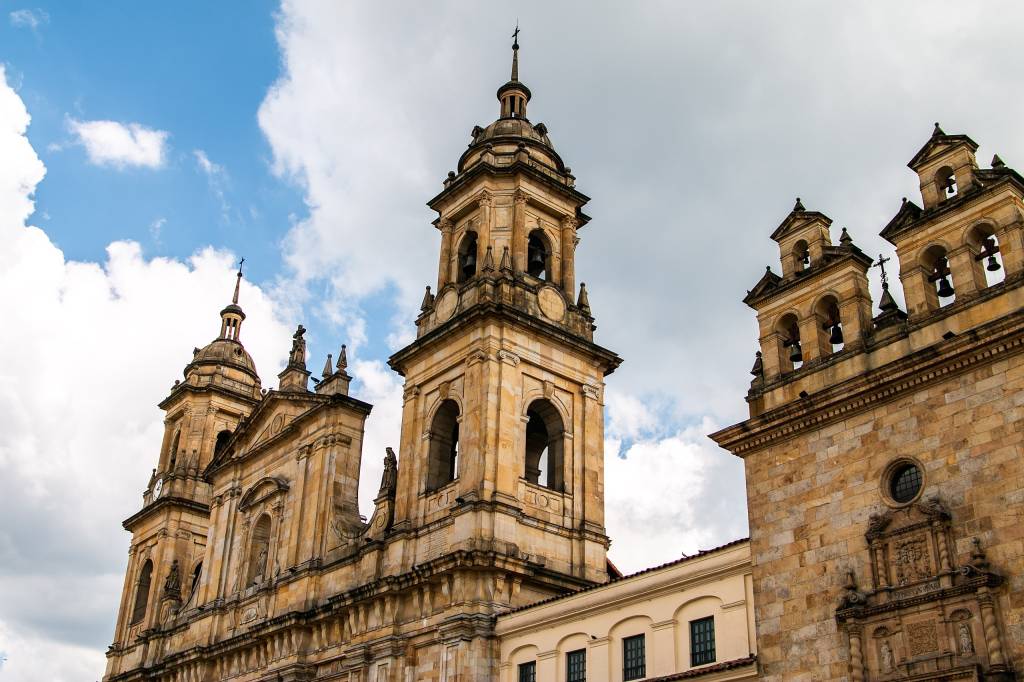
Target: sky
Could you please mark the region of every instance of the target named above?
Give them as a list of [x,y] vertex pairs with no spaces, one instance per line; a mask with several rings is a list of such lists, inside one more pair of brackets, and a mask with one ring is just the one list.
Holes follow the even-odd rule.
[[1018,35],[1024,8],[1019,3],[609,2],[428,3],[307,1],[224,3],[24,3],[0,0],[0,680],[95,680],[101,677],[121,591],[129,539],[120,522],[138,509],[164,428],[158,404],[198,347],[215,337],[238,258],[245,257],[243,340],[267,386],[274,386],[299,321],[309,329],[310,369],[348,343],[354,395],[374,404],[363,453],[363,512],[379,480],[384,446],[398,446],[401,385],[385,358],[410,340],[423,286],[435,282],[439,240],[426,205],[469,141],[470,130],[497,118],[495,89],[508,78],[510,31],[520,22],[520,78],[531,87],[530,119],[544,124],[590,202],[575,269],[590,293],[598,342],[624,356],[606,391],[606,508],[612,560],[629,572],[735,539],[747,533],[742,462],[715,447],[705,434],[741,420],[756,340],[755,316],[740,300],[779,255],[769,236],[800,196],[807,209],[825,212],[868,254],[894,254],[877,235],[906,197],[918,199],[917,177],[905,167],[939,120],[946,132],[971,134],[982,166],[997,152],[1011,168],[1024,157]]

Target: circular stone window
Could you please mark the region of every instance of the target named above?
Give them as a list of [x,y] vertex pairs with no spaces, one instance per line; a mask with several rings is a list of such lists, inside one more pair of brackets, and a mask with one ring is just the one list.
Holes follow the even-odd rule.
[[911,502],[919,496],[923,486],[923,478],[920,466],[912,461],[903,460],[893,464],[889,468],[885,483],[886,491],[891,499],[898,504],[905,504]]

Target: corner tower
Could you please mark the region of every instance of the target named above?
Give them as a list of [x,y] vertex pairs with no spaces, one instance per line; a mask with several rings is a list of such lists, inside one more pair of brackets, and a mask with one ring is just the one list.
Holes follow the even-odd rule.
[[531,92],[518,78],[518,47],[514,43],[511,79],[499,88],[500,117],[487,127],[473,127],[470,144],[429,205],[439,215],[434,224],[441,236],[436,295],[428,287],[417,323],[417,340],[391,357],[390,366],[406,378],[394,529],[416,535],[417,562],[433,558],[448,548],[488,549],[526,557],[534,572],[523,581],[521,603],[569,588],[606,580],[603,474],[603,379],[620,364],[619,356],[593,343],[594,321],[583,284],[576,295],[574,260],[578,231],[590,220],[581,210],[589,199],[574,188],[574,177],[555,150],[543,123],[533,124],[526,115]]

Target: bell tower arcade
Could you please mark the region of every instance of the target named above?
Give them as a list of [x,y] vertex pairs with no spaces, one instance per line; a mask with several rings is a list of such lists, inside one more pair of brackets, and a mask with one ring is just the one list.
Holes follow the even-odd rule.
[[544,123],[532,124],[525,114],[532,93],[518,78],[518,47],[515,43],[511,79],[499,88],[500,117],[486,128],[474,126],[469,146],[428,205],[439,214],[434,224],[441,237],[436,294],[428,286],[417,323],[417,339],[391,357],[390,366],[405,377],[402,439],[393,530],[412,536],[416,563],[459,548],[488,550],[523,558],[536,570],[518,586],[524,602],[575,586],[607,581],[603,484],[603,379],[620,364],[619,356],[593,343],[594,322],[584,284],[576,288],[574,261],[578,231],[590,220],[581,210],[588,198],[575,189],[575,178],[553,147]]

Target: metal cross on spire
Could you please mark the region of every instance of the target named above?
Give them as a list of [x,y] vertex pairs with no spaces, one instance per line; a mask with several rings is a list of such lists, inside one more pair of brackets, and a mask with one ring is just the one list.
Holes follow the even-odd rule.
[[512,36],[514,40],[513,49],[518,49],[518,37],[520,30],[518,25],[518,21],[517,19],[514,32]]
[[238,273],[240,276],[242,272],[242,267],[245,261],[245,257],[242,257],[239,262],[239,266]]
[[885,270],[885,263],[889,262],[892,258],[887,258],[880,254],[879,255],[878,260],[874,263],[872,267],[879,267],[881,271],[881,281],[884,288],[888,283],[887,278],[887,274]]

